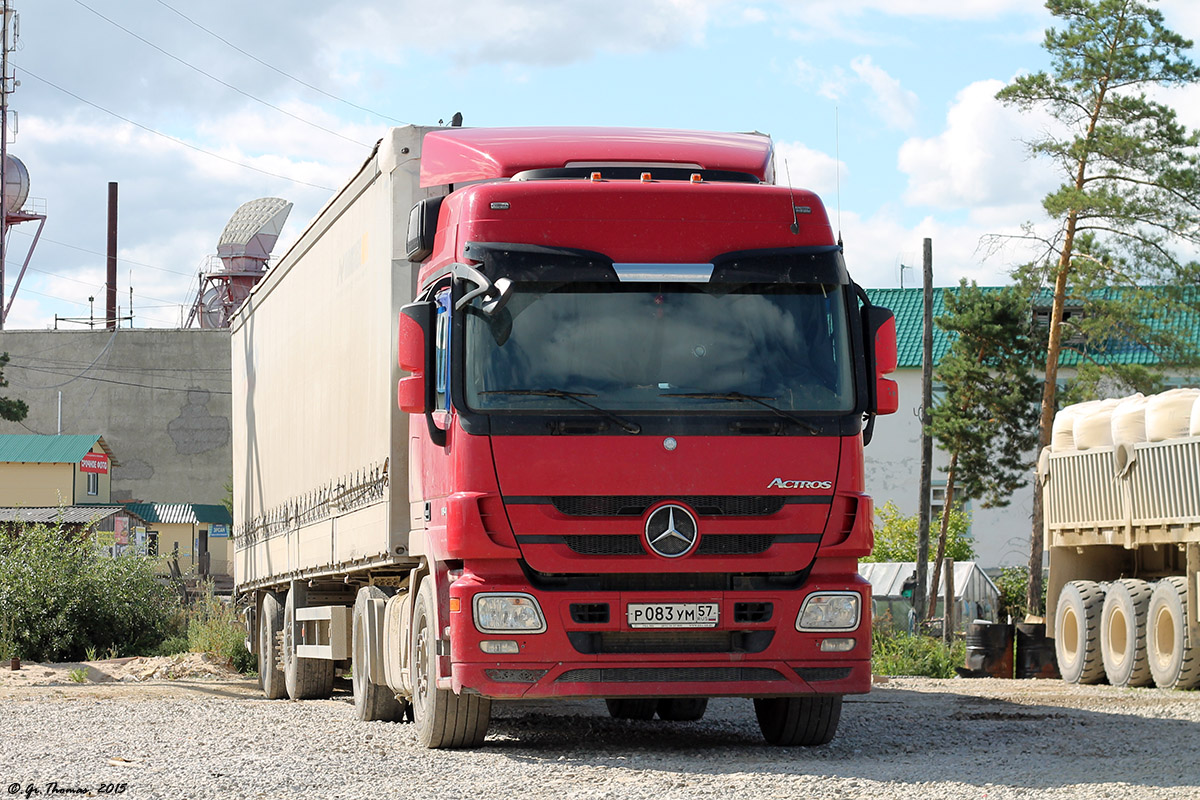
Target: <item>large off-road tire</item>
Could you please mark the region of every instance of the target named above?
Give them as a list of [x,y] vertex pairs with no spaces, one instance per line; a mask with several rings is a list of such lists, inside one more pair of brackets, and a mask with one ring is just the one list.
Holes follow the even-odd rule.
[[703,717],[707,706],[708,698],[665,698],[658,701],[657,708],[657,713],[660,719],[667,721],[697,721]]
[[288,697],[294,700],[328,698],[332,692],[334,673],[333,660],[301,658],[295,654],[295,594],[289,590],[284,609],[282,655],[284,678]]
[[840,719],[843,697],[840,695],[756,698],[754,706],[761,732],[769,744],[781,746],[813,746],[827,743],[834,737]]
[[455,695],[452,690],[438,689],[437,684],[437,622],[433,579],[427,578],[420,585],[413,611],[411,655],[411,672],[413,684],[412,708],[419,741],[425,747],[433,749],[478,747],[483,743],[490,719],[491,700],[475,695]]
[[614,719],[645,720],[652,720],[658,710],[660,701],[656,698],[618,698],[618,699],[605,699],[606,706],[610,715]]
[[1063,680],[1069,683],[1095,684],[1104,679],[1104,666],[1100,651],[1100,621],[1104,600],[1104,593],[1097,583],[1090,581],[1071,581],[1064,585],[1060,593],[1055,619],[1055,648],[1058,667]]
[[279,635],[282,630],[284,612],[277,595],[268,591],[263,597],[258,620],[258,666],[260,686],[268,699],[281,699],[287,695],[283,671],[280,665],[280,650]]
[[364,721],[399,721],[405,718],[405,702],[396,698],[395,693],[386,685],[373,683],[369,680],[367,661],[367,626],[371,623],[366,610],[372,600],[386,600],[387,595],[377,586],[365,586],[357,594],[352,616],[352,677],[355,711],[357,717]]
[[1121,579],[1110,584],[1106,592],[1101,618],[1101,654],[1108,681],[1115,686],[1150,686],[1152,679],[1147,652],[1147,614],[1152,589],[1148,582],[1136,579]]
[[1188,634],[1186,615],[1187,582],[1185,577],[1167,577],[1156,583],[1152,592],[1147,614],[1148,661],[1155,684],[1160,688],[1173,689],[1191,689],[1200,686],[1200,642],[1194,642]]

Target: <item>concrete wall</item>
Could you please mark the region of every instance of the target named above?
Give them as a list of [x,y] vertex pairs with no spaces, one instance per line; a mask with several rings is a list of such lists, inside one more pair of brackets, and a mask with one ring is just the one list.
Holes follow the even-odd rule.
[[[116,331],[0,331],[0,353],[8,352],[11,360],[3,374],[10,385],[0,390],[0,396],[23,400],[31,407],[24,424],[0,421],[0,433],[93,434],[103,435],[121,466],[112,467],[111,501],[182,502],[217,504],[223,500],[233,467],[230,434],[230,338],[227,330],[172,330],[120,329]],[[62,397],[62,429],[57,429],[59,393]]]

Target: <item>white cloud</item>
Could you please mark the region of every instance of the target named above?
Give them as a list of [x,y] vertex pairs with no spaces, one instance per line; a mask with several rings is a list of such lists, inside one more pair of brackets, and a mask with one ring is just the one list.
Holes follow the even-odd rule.
[[898,80],[873,63],[871,57],[863,55],[852,60],[851,69],[871,91],[876,102],[879,114],[888,126],[904,130],[910,130],[915,122],[915,114],[918,103],[916,94],[903,88]]
[[827,154],[810,148],[799,142],[781,142],[775,142],[775,161],[776,183],[783,185],[790,185],[797,188],[809,189],[824,197],[836,194],[839,172],[844,177],[848,171],[846,165]]
[[997,101],[994,94],[1006,84],[996,80],[975,82],[959,92],[947,113],[945,130],[934,138],[911,138],[900,147],[898,159],[898,168],[909,176],[904,199],[909,205],[926,205],[941,209],[979,209],[997,206],[1027,205],[1036,210],[1041,199],[1058,181],[1052,166],[1030,160],[1023,141],[1037,137],[1048,120],[1037,113],[1024,114]]

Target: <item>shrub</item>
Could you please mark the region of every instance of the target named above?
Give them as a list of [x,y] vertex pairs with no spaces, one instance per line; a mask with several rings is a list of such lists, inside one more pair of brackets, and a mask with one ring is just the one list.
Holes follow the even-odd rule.
[[[894,502],[890,500],[875,511],[882,524],[876,525],[874,547],[871,554],[861,561],[868,562],[915,562],[917,557],[919,523],[917,514],[903,515]],[[951,509],[948,529],[945,556],[959,562],[972,560],[975,554],[970,533],[971,518],[968,512],[956,507]],[[934,514],[930,530],[930,560],[934,558],[940,526],[940,516]]]
[[58,525],[17,525],[0,528],[0,617],[6,617],[11,627],[13,654],[30,661],[79,661],[90,647],[111,655],[148,653],[174,631],[178,612],[178,602],[153,573],[153,563],[145,557],[129,554],[112,558],[99,553],[93,537]]
[[912,676],[922,676],[934,678],[953,678],[956,674],[954,667],[964,665],[966,655],[965,642],[957,641],[949,645],[936,638],[899,631],[876,628],[873,632],[872,670],[874,674]]
[[187,632],[187,649],[208,654],[227,661],[240,672],[249,672],[257,666],[256,658],[244,647],[245,632],[236,615],[234,608],[226,601],[214,595],[211,583],[206,586],[205,595],[190,608]]

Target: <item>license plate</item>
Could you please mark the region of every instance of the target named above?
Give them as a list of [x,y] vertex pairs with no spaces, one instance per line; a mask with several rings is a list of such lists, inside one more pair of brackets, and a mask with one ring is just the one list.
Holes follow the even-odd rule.
[[703,628],[716,627],[719,622],[719,603],[660,603],[640,604],[632,603],[627,605],[627,620],[630,628]]

